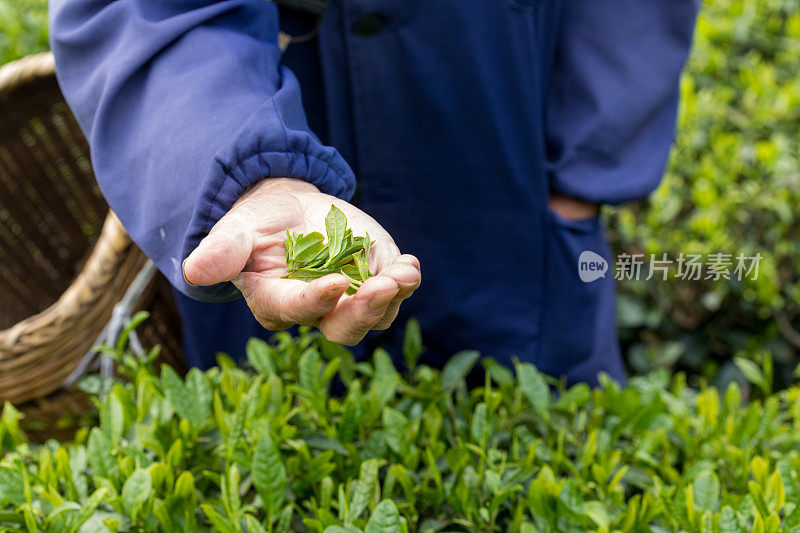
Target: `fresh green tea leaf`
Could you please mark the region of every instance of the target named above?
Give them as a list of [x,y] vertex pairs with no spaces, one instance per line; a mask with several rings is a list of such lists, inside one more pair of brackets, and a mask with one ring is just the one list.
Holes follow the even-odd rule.
[[378,471],[383,462],[376,459],[369,459],[361,464],[359,477],[356,482],[355,487],[349,508],[348,519],[351,523],[358,518],[367,507],[376,489],[378,481]]
[[272,349],[267,342],[258,338],[254,337],[249,339],[246,345],[246,354],[249,362],[252,367],[261,374],[267,376],[274,374],[276,370],[275,364],[273,360]]
[[136,517],[149,499],[151,495],[152,485],[149,471],[142,469],[137,469],[126,481],[122,489],[122,499],[123,505],[127,513],[133,517]]
[[400,412],[390,407],[385,407],[382,414],[382,419],[385,430],[386,442],[391,449],[396,453],[402,456],[407,448],[406,434],[408,423],[407,418]]
[[87,443],[88,461],[94,475],[106,478],[112,478],[116,464],[112,455],[112,448],[110,438],[102,431],[96,427],[91,429]]
[[21,505],[25,502],[23,481],[21,475],[10,467],[0,464],[0,504],[13,504],[14,507]]
[[392,500],[382,500],[374,510],[365,528],[365,533],[402,533],[401,519],[397,508]]
[[167,365],[163,365],[161,376],[162,386],[166,397],[179,416],[189,421],[195,429],[201,429],[209,417],[209,411],[212,398],[210,388],[204,375],[198,369],[191,369],[187,377],[187,382],[183,381],[173,369]]
[[422,337],[420,325],[416,318],[410,318],[406,324],[405,335],[403,341],[403,346],[402,350],[408,371],[412,373],[416,366],[418,360],[423,351]]
[[741,357],[735,357],[734,361],[736,365],[749,382],[757,386],[765,391],[768,387],[767,381],[764,373],[760,367],[754,362],[748,359]]
[[287,274],[283,277],[310,282],[332,273],[341,273],[348,277],[350,284],[346,294],[354,294],[363,282],[371,276],[367,263],[371,243],[368,237],[354,237],[351,229],[347,228],[347,221],[343,212],[333,205],[325,219],[328,241],[323,244],[323,236],[316,232],[306,235],[298,235],[287,230],[287,239],[283,242],[286,252]]
[[267,510],[271,516],[276,516],[280,509],[283,501],[286,488],[286,468],[276,447],[269,435],[265,433],[257,442],[252,459],[252,471],[254,484]]
[[304,235],[297,239],[293,246],[291,260],[296,263],[304,263],[314,258],[324,247],[324,236],[318,232],[313,232],[308,234]]
[[715,512],[719,503],[720,491],[720,482],[716,475],[710,471],[704,471],[697,476],[693,482],[695,507],[700,511],[710,511]]
[[268,530],[252,515],[248,513],[244,516],[247,527],[248,533],[268,533]]
[[99,410],[100,420],[100,426],[106,434],[112,446],[116,446],[122,438],[125,428],[124,408],[116,394],[109,394],[102,402]]
[[229,519],[218,512],[212,504],[204,503],[200,505],[200,507],[216,530],[220,531],[222,533],[241,533],[241,530]]
[[447,362],[442,370],[441,377],[442,388],[446,392],[452,392],[458,384],[463,382],[480,357],[480,353],[476,351],[463,351],[456,354]]
[[513,385],[514,381],[513,373],[505,366],[491,358],[485,357],[481,359],[481,363],[494,381],[500,385]]
[[550,390],[544,379],[533,364],[522,363],[517,365],[517,373],[520,389],[527,399],[533,409],[545,420],[549,419]]
[[334,205],[331,205],[331,208],[325,219],[326,228],[328,240],[328,246],[330,250],[329,254],[331,258],[335,258],[343,248],[345,244],[345,235],[347,227],[347,221],[343,212]]

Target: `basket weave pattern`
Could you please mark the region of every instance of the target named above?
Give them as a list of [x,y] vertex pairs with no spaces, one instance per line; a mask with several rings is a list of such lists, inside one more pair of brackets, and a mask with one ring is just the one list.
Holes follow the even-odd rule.
[[[64,405],[87,405],[76,399],[65,401],[61,385],[87,352],[111,316],[112,309],[144,263],[146,256],[134,245],[114,214],[109,211],[93,175],[87,144],[58,87],[51,53],[35,55],[0,67],[0,401],[9,400],[17,404],[37,399],[34,411],[58,413],[58,409],[48,409],[42,404],[53,392]],[[180,324],[166,281],[161,277],[149,285],[138,306],[152,313],[139,335],[145,345],[162,344],[162,360],[180,368]]]

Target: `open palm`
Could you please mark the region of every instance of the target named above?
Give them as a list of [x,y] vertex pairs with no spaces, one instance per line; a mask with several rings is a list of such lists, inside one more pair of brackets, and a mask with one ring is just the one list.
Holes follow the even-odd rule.
[[[257,320],[266,328],[272,330],[285,329],[295,324],[317,326],[329,340],[348,345],[356,344],[370,329],[387,329],[396,316],[402,301],[409,297],[420,284],[421,278],[419,261],[413,256],[401,254],[390,235],[370,216],[348,203],[318,191],[313,185],[294,179],[263,180],[247,192],[217,224],[184,263],[184,277],[193,285],[210,285],[231,280],[242,293]],[[283,243],[287,229],[298,233],[325,232],[324,220],[332,204],[342,210],[354,235],[369,235],[374,242],[368,260],[370,271],[377,275],[366,280],[353,296],[345,295],[350,280],[342,274],[330,274],[308,283],[298,280],[282,278],[287,272]]]

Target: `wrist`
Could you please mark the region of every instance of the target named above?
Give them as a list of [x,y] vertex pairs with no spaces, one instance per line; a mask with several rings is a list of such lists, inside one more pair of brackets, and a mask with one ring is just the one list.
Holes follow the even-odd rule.
[[319,189],[314,185],[306,181],[295,178],[285,178],[266,178],[254,183],[243,192],[236,203],[240,202],[251,196],[258,195],[287,194],[309,192],[319,192]]

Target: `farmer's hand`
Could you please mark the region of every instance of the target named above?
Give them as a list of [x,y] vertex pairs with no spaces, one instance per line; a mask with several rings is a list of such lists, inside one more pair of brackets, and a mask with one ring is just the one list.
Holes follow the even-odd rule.
[[[296,324],[317,326],[328,340],[353,346],[372,329],[387,329],[396,316],[400,305],[421,283],[420,263],[414,256],[401,254],[390,235],[371,217],[348,203],[320,192],[314,185],[288,177],[262,180],[245,192],[183,263],[185,281],[193,285],[207,286],[231,280],[242,293],[257,320],[268,330],[281,330]],[[346,216],[354,235],[360,236],[368,232],[375,243],[370,251],[369,268],[376,276],[367,279],[353,296],[344,295],[350,283],[343,274],[330,274],[309,283],[298,280],[281,278],[287,271],[283,242],[287,230],[305,234],[315,231],[325,233],[324,218],[334,203]]]

